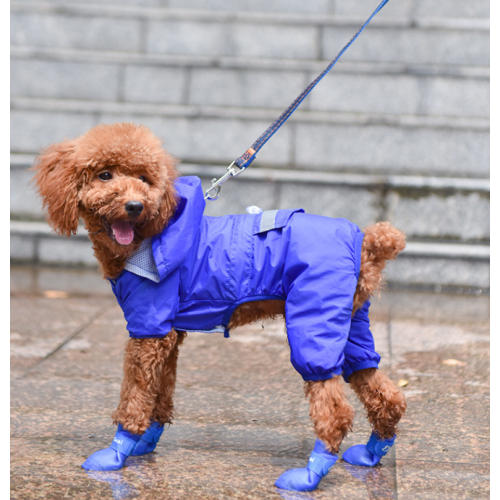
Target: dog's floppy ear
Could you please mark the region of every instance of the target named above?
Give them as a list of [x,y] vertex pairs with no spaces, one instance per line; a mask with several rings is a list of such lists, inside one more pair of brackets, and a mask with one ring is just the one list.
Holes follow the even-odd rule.
[[34,178],[35,185],[43,201],[43,207],[47,209],[47,220],[56,232],[67,237],[76,233],[79,219],[78,201],[78,181],[75,148],[76,141],[68,140],[49,147],[41,153],[34,168],[37,172]]
[[163,194],[159,210],[159,216],[156,221],[155,226],[155,234],[161,232],[175,212],[178,203],[177,194],[174,184],[179,175],[176,166],[178,162],[178,159],[165,152],[160,164],[166,175],[165,182],[163,188]]

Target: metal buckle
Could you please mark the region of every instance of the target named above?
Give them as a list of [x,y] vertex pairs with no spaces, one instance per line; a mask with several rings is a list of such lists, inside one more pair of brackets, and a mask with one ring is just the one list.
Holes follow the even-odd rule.
[[226,173],[218,179],[216,178],[212,179],[212,186],[206,191],[205,198],[211,201],[215,201],[219,197],[221,189],[222,184],[231,177],[235,177],[239,175],[244,169],[236,165],[234,160],[227,168]]

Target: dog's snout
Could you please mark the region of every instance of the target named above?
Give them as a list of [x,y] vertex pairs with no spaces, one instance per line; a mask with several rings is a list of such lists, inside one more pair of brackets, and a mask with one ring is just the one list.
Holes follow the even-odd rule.
[[132,200],[134,201],[128,201],[125,205],[125,209],[130,218],[135,218],[139,216],[142,212],[144,207],[142,203],[139,201]]

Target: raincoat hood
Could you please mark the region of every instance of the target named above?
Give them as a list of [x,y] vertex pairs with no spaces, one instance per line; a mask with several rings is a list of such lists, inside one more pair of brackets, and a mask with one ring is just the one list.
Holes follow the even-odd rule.
[[205,202],[200,179],[193,176],[186,176],[178,179],[175,184],[178,196],[178,204],[175,214],[164,231],[160,234],[153,237],[152,242],[153,255],[161,281],[178,268],[184,261],[199,237],[200,226],[205,208]]

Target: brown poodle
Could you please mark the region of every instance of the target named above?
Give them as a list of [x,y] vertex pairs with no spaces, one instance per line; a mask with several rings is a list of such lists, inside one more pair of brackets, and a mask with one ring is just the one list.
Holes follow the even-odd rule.
[[[77,139],[65,141],[47,148],[37,159],[35,182],[47,212],[47,220],[59,234],[69,236],[77,231],[79,217],[83,219],[104,277],[114,281],[120,276],[128,261],[140,248],[142,242],[161,233],[175,215],[179,200],[174,183],[178,177],[174,159],[162,149],[160,141],[146,127],[128,123],[99,125]],[[127,456],[143,454],[153,450],[165,423],[170,423],[172,418],[178,349],[187,333],[173,329],[162,338],[130,338],[125,350],[124,373],[119,405],[112,416],[120,431],[106,454],[102,454],[84,468],[95,470],[112,470],[122,467]],[[324,380],[305,381],[305,391],[310,403],[310,413],[316,436],[324,445],[315,447],[307,469],[298,469],[296,475],[276,484],[283,488],[301,490],[314,489],[333,463],[342,441],[352,427],[354,412],[346,399],[340,374]],[[406,408],[404,395],[389,378],[375,367],[354,371],[347,380],[367,410],[374,438],[360,450],[353,452],[350,462],[360,465],[375,465],[389,448]],[[361,251],[359,277],[352,301],[352,316],[379,290],[386,260],[395,258],[405,247],[405,236],[385,221],[364,229]],[[259,300],[241,304],[232,314],[228,329],[261,320],[285,315],[285,300]],[[320,457],[323,469],[311,465],[315,457]]]

